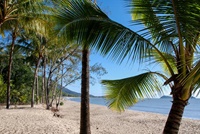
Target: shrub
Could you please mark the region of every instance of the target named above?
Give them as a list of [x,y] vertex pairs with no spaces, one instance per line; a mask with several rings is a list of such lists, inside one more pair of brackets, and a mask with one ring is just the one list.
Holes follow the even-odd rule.
[[62,102],[60,102],[61,107],[63,105],[65,104]]

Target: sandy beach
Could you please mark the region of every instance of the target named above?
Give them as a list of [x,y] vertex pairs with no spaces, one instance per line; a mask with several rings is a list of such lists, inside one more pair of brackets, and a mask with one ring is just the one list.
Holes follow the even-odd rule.
[[[80,114],[80,107],[79,103],[70,101],[66,100],[68,101],[64,101],[64,105],[60,107],[60,114],[64,117],[60,118],[53,116],[53,112],[49,110],[45,110],[45,105],[37,105],[36,104],[34,108],[30,108],[30,106],[18,106],[17,108],[13,108],[8,110],[3,107],[0,108],[0,134],[79,134]],[[120,113],[114,112],[107,108],[107,107],[95,105],[90,105],[91,113],[90,111],[91,117],[91,130],[92,134],[161,134],[167,118],[168,117],[164,115],[144,112],[134,111],[127,111]],[[179,133],[182,134],[200,134],[200,120],[183,119],[181,125]]]

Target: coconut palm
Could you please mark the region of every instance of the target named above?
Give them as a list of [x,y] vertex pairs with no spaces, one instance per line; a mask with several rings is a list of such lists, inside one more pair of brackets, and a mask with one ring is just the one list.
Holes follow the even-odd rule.
[[42,31],[41,28],[37,28],[42,26],[40,25],[44,24],[44,19],[42,19],[41,14],[42,13],[44,13],[41,5],[41,3],[39,7],[39,2],[42,2],[42,0],[23,0],[19,1],[7,0],[2,0],[0,3],[0,30],[2,34],[5,30],[11,30],[12,32],[12,40],[13,40],[11,49],[10,53],[9,66],[8,75],[7,94],[7,104],[6,108],[8,109],[10,104],[10,81],[12,65],[12,54],[14,49],[15,39],[17,38],[18,30],[22,28],[25,29],[33,29]]
[[[3,23],[11,23],[16,22],[22,20],[26,20],[24,24],[26,24],[27,21],[32,21],[39,17],[40,15],[40,13],[39,12],[43,9],[38,5],[40,1],[41,2],[43,1],[41,0],[22,0],[18,1],[10,0],[1,0],[0,5],[0,27],[5,27],[5,25],[8,25]],[[34,12],[34,16],[33,14]]]
[[107,87],[108,91],[108,97],[111,101],[110,100],[110,105],[122,109],[126,106],[130,106],[134,103],[133,99],[140,96],[143,97],[143,92],[149,92],[157,82],[153,79],[148,77],[145,78],[144,75],[158,76],[160,80],[161,79],[165,80],[164,85],[169,85],[171,89],[171,94],[173,97],[173,101],[172,105],[163,133],[178,133],[178,132],[185,106],[188,104],[188,101],[193,93],[199,88],[199,62],[196,56],[197,56],[199,44],[198,42],[199,40],[200,29],[198,28],[200,25],[198,22],[200,20],[200,16],[198,14],[200,5],[200,1],[189,1],[193,3],[191,3],[180,1],[176,1],[172,0],[171,2],[158,1],[148,1],[136,0],[131,2],[131,13],[135,24],[143,24],[147,28],[143,30],[142,36],[149,40],[151,48],[150,52],[143,57],[148,58],[154,63],[159,63],[162,67],[163,71],[162,73],[149,71],[140,75],[129,78],[119,80],[109,81],[103,81],[103,84]]
[[[90,126],[90,119],[89,94],[89,50],[87,40],[83,39],[82,42],[75,42],[78,44],[82,45],[82,65],[81,82],[81,113],[80,118],[81,116],[80,123],[80,134],[89,134],[91,133]],[[66,29],[64,27],[65,27],[66,23],[64,22],[63,24],[63,18],[59,19],[56,17],[55,21],[56,25],[56,30],[59,36],[64,33]],[[70,3],[66,2],[68,1],[63,1],[61,0],[60,3],[57,1],[55,2],[55,6],[59,6],[59,8],[62,7],[61,10],[57,11],[56,10],[56,15],[63,15],[61,14],[66,12],[62,9],[66,6],[70,7]],[[66,38],[65,34],[61,36],[65,38]],[[61,30],[64,28],[64,30],[64,31]]]
[[27,61],[28,59],[33,65],[31,66],[35,66],[34,71],[34,77],[32,86],[31,101],[31,107],[34,107],[34,103],[35,99],[34,100],[35,94],[35,89],[36,87],[36,91],[37,103],[39,103],[39,93],[38,89],[36,85],[38,84],[36,80],[38,79],[38,72],[42,57],[43,57],[44,49],[46,41],[45,37],[44,37],[35,31],[30,31],[29,29],[29,32],[27,32],[23,31],[18,38],[20,38],[18,42],[21,44],[21,48],[24,53],[26,53],[27,57]]
[[[106,95],[110,107],[120,111],[124,111],[124,109],[136,103],[140,98],[152,97],[164,90],[161,84],[168,85],[171,89],[171,93],[173,97],[173,102],[163,133],[178,133],[181,120],[184,109],[187,104],[189,99],[193,93],[198,92],[199,84],[199,77],[200,63],[198,59],[200,24],[199,22],[200,18],[199,14],[200,4],[199,0],[185,1],[169,1],[151,0],[147,1],[143,0],[130,0],[131,13],[135,26],[143,24],[144,28],[139,32],[135,32],[109,19],[107,15],[102,12],[99,7],[87,0],[61,1],[61,4],[66,6],[58,8],[55,13],[55,17],[58,23],[55,29],[59,31],[58,33],[66,38],[82,45],[85,40],[90,46],[90,48],[96,49],[104,55],[108,54],[114,60],[121,63],[125,58],[132,62],[138,61],[142,63],[146,60],[150,60],[150,63],[157,63],[157,65],[161,65],[163,70],[162,73],[157,71],[148,71],[136,76],[118,80],[106,80],[102,81],[106,89]],[[164,79],[164,83],[160,81]]]

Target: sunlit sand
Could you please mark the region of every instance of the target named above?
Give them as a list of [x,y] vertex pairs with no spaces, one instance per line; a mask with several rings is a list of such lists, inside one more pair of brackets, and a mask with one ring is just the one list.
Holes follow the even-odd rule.
[[[60,114],[62,118],[53,116],[53,112],[50,110],[45,110],[45,105],[35,105],[35,108],[30,108],[30,106],[18,106],[17,108],[13,108],[8,110],[1,106],[0,113],[0,134],[79,134],[80,114],[80,107],[79,103],[70,101],[66,100],[68,101],[64,101],[64,105],[60,107],[59,115]],[[95,105],[91,105],[91,130],[92,134],[161,134],[164,127],[167,116],[164,115],[151,113],[134,111],[127,111],[123,113],[119,113],[111,111],[107,107]],[[183,119],[181,125],[180,130],[180,134],[200,134],[200,120]]]

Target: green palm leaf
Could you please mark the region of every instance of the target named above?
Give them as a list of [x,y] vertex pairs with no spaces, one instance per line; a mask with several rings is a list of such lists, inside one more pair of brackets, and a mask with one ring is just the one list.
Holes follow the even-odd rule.
[[145,37],[148,38],[157,45],[157,48],[164,52],[168,52],[172,50],[173,49],[171,41],[173,41],[173,38],[178,36],[177,35],[175,25],[176,24],[174,18],[171,5],[173,5],[169,2],[160,1],[154,0],[147,1],[139,0],[131,0],[133,1],[129,4],[131,8],[131,12],[133,20],[133,24],[139,25],[144,25],[145,28],[141,30]]
[[79,1],[77,0],[71,1],[67,1],[61,0],[60,3],[55,2],[56,10],[54,10],[54,20],[57,24],[55,28],[56,34],[61,38],[63,37],[68,40],[73,40],[77,44],[86,44],[90,45],[90,47],[99,51],[105,55],[109,54],[110,57],[120,63],[127,57],[129,60],[133,61],[138,60],[142,61],[143,57],[146,57],[151,50],[153,45],[147,40],[138,34],[120,24],[117,23],[109,19],[107,15],[100,10],[98,6],[94,4],[89,0],[83,0]]
[[[198,80],[199,76],[194,74],[199,71],[199,67],[193,65],[194,53],[197,49],[196,48],[199,41],[200,15],[199,17],[200,2],[196,0],[188,1],[179,1],[171,0],[173,1],[150,0],[148,2],[143,0],[132,0],[131,7],[133,7],[131,12],[135,20],[134,19],[136,25],[144,24],[145,28],[142,30],[143,34],[141,35],[109,19],[107,15],[102,12],[97,5],[93,4],[90,0],[79,0],[67,1],[62,0],[54,2],[53,18],[56,25],[54,28],[56,36],[57,36],[61,39],[69,40],[77,44],[87,44],[92,49],[96,49],[102,53],[102,54],[110,56],[112,60],[114,60],[120,63],[127,58],[130,62],[141,61],[148,58],[157,63],[158,62],[170,71],[169,80],[165,77],[166,84],[171,84],[171,87],[187,83],[186,85],[180,94],[186,90],[190,90],[189,87],[193,80]],[[135,102],[133,98],[138,98],[142,96],[150,96],[147,91],[155,91],[149,89],[145,83],[146,86],[137,85],[137,80],[134,80],[133,85],[130,81],[134,78],[137,78],[144,75],[139,75],[139,76],[113,81],[103,81],[108,88],[113,90],[108,90],[110,95],[112,91],[115,96],[109,98],[113,101],[109,104],[116,107],[119,102],[121,103],[117,109],[122,110],[127,106],[129,106]],[[149,87],[152,87],[152,82],[149,82]],[[130,89],[136,89],[132,94]],[[129,96],[127,100],[125,99],[125,95]],[[130,84],[125,84],[124,80]],[[148,80],[153,82],[153,79]],[[123,95],[121,95],[117,96],[118,93]],[[175,77],[177,79],[170,79]]]
[[199,96],[200,94],[200,81],[197,81],[194,86],[194,88],[192,94],[196,96]]
[[149,56],[153,58],[150,58],[153,60],[149,62],[152,62],[152,64],[160,64],[162,69],[165,70],[163,71],[170,75],[170,73],[167,66],[166,65],[165,61],[164,60],[164,59],[168,61],[166,62],[168,62],[170,67],[172,68],[174,73],[177,73],[177,63],[175,55],[174,55],[170,53],[164,53],[164,52],[162,53],[163,57],[160,56],[156,51],[152,51],[151,55],[152,53],[152,55]]
[[108,104],[110,108],[120,111],[124,111],[126,108],[131,106],[137,102],[139,100],[143,98],[155,97],[158,94],[162,93],[161,84],[157,78],[154,72],[147,72],[136,76],[118,80],[103,80],[102,83],[105,86],[106,90],[106,97],[108,100]]
[[[199,30],[200,25],[199,21],[200,19],[199,12],[200,6],[200,2],[196,0],[188,1],[170,1],[150,0],[146,1],[142,0],[132,0],[132,2],[128,4],[131,8],[131,12],[134,22],[134,24],[141,24],[145,26],[145,29],[141,30],[149,38],[158,46],[160,50],[164,52],[168,52],[174,49],[174,51],[179,49],[181,47],[181,55],[184,55],[183,49],[182,44],[183,43],[179,44],[179,41],[184,42],[186,42],[187,47],[194,48],[199,37]],[[184,65],[186,65],[183,60],[182,61]],[[192,53],[192,51],[189,52]],[[179,36],[181,35],[182,37]]]
[[[132,1],[129,5],[131,8],[131,13],[134,20],[136,20],[136,23],[144,24],[152,35],[153,39],[157,39],[157,41],[159,41],[166,38],[167,35],[170,35],[170,37],[178,37],[178,30],[177,28],[179,24],[180,26],[180,31],[183,37],[191,37],[195,35],[195,33],[198,33],[199,29],[199,8],[200,2],[196,0],[188,1],[170,1],[150,0],[146,1],[142,0],[132,0]],[[175,19],[177,16],[177,20]]]
[[[171,32],[172,34],[175,30],[172,25],[174,25],[175,24],[170,21],[166,21],[165,17],[169,19],[169,18],[173,18],[172,11],[171,3],[161,2],[156,0],[152,1],[153,0],[147,1],[139,0],[135,0],[129,5],[133,8],[131,8],[132,19],[137,21],[133,23],[137,23],[144,24],[147,29],[145,30],[149,30],[151,38],[155,39],[155,41],[159,41],[162,40],[163,36],[170,35]],[[163,15],[161,15],[165,9],[165,12],[170,12],[170,13]],[[171,27],[168,26],[170,25]],[[161,9],[163,10],[160,10]]]

